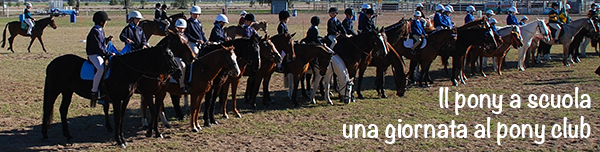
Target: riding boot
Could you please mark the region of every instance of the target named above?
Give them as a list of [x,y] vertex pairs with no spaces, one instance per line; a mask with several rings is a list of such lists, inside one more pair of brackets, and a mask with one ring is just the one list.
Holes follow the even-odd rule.
[[91,94],[90,103],[90,107],[93,108],[96,106],[96,103],[98,99],[98,92],[92,92]]

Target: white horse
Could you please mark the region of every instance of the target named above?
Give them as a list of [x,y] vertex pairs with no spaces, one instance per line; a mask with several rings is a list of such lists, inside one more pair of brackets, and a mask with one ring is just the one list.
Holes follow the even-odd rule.
[[520,27],[523,45],[522,47],[518,49],[518,68],[521,72],[525,70],[525,66],[524,62],[527,54],[527,51],[532,44],[532,40],[536,37],[542,37],[544,41],[550,41],[550,37],[549,35],[550,31],[546,24],[544,20],[538,19],[536,20]]
[[[568,67],[570,63],[574,63],[572,54],[569,54],[569,47],[575,35],[582,29],[584,29],[591,32],[597,32],[596,26],[592,25],[595,23],[590,19],[586,18],[582,18],[563,25],[563,31],[564,29],[563,35],[559,38],[559,42],[563,45],[563,64]],[[551,45],[554,44],[551,40],[550,42],[540,43],[540,48],[541,48],[543,44],[545,49],[550,49]],[[555,33],[559,33],[561,31],[559,31]]]
[[[339,55],[333,55],[330,64],[324,77],[318,74],[314,74],[313,84],[309,99],[310,99],[311,103],[316,104],[315,98],[316,90],[318,89],[321,79],[324,78],[325,97],[324,98],[328,104],[333,105],[333,103],[330,98],[330,88],[332,79],[334,72],[337,76],[339,85],[338,89],[339,95],[341,102],[348,103],[353,101],[351,95],[352,95],[353,79],[349,79],[349,74],[344,62]],[[313,67],[313,71],[318,71],[317,67]]]

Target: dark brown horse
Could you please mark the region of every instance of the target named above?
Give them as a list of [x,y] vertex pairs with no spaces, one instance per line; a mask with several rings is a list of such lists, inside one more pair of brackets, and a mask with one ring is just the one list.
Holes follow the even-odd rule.
[[426,38],[427,42],[424,48],[420,49],[418,53],[411,53],[411,48],[405,47],[403,43],[407,38],[402,38],[392,44],[396,48],[399,54],[408,58],[411,60],[409,68],[409,75],[418,71],[414,71],[415,67],[419,65],[421,66],[420,78],[418,78],[420,86],[429,86],[428,79],[429,81],[429,71],[431,64],[435,58],[439,55],[449,54],[450,51],[454,49],[455,41],[453,34],[455,34],[455,30],[441,30],[431,34]]
[[[242,26],[236,25],[232,25],[234,26],[230,26],[226,27],[223,29],[228,37],[234,38],[238,36],[242,36],[242,34],[244,30]],[[257,31],[262,31],[266,34],[267,34],[267,30],[268,22],[263,20],[262,21],[254,22],[254,24],[252,24],[252,28],[253,28]]]
[[[237,57],[233,51],[233,47],[227,47],[222,49],[221,49],[208,53],[193,63],[192,68],[192,74],[193,76],[190,84],[191,88],[190,92],[191,96],[191,109],[190,116],[191,127],[193,132],[198,132],[202,129],[198,121],[201,104],[202,99],[211,88],[211,82],[217,77],[220,72],[225,71],[231,71],[227,73],[231,76],[236,77],[240,75],[241,72],[237,62]],[[169,91],[173,97],[174,92]],[[205,111],[205,118],[207,113]],[[204,110],[208,111],[209,109]]]
[[[288,93],[291,93],[291,99],[295,107],[301,106],[297,100],[298,85],[303,74],[307,72],[309,68],[309,62],[316,60],[319,70],[320,68],[319,74],[324,75],[326,72],[332,56],[334,52],[330,49],[325,46],[318,44],[294,44],[294,50],[297,50],[296,54],[296,58],[290,62],[286,62],[282,63],[282,66],[285,66],[285,70],[286,75],[289,74],[288,78],[292,78],[293,79],[292,83],[289,88]],[[264,93],[267,94],[267,92]]]
[[494,34],[489,23],[485,17],[484,18],[473,21],[466,24],[460,27],[456,28],[457,33],[456,44],[456,48],[449,54],[453,59],[452,75],[451,80],[454,86],[458,86],[459,81],[464,84],[466,78],[463,73],[466,60],[466,56],[468,53],[468,49],[471,45],[479,43],[484,45],[487,49],[491,49],[493,50],[497,48],[497,44],[502,41],[497,38],[497,34]]
[[495,58],[495,62],[498,75],[502,75],[501,69],[506,55],[510,49],[511,46],[516,49],[523,46],[522,39],[521,35],[516,31],[511,31],[509,34],[501,37],[502,43],[497,49],[493,50],[483,50],[484,46],[477,44],[470,47],[469,50],[468,59],[470,59],[471,69],[471,74],[474,75],[476,70],[475,62],[479,59],[480,67],[479,71],[482,76],[487,77],[483,70],[484,65],[482,64],[483,62],[482,57],[491,57]]
[[29,36],[31,39],[30,43],[28,47],[28,52],[32,52],[30,50],[32,44],[36,38],[40,40],[39,41],[42,46],[44,52],[47,52],[44,45],[42,37],[44,29],[49,25],[54,29],[58,28],[54,20],[54,16],[50,15],[52,16],[35,21],[34,25],[35,25],[32,30],[30,35],[27,34],[27,29],[22,29],[21,26],[21,22],[17,21],[13,21],[6,24],[5,27],[3,34],[2,47],[3,48],[5,47],[6,39],[6,30],[8,26],[8,28],[10,33],[10,37],[8,38],[9,46],[7,49],[14,53],[13,46],[13,42],[16,36],[19,35],[25,36]]
[[[361,69],[365,69],[367,65],[371,62],[371,55],[378,56],[382,57],[386,55],[388,51],[386,43],[385,33],[383,32],[384,28],[380,30],[376,30],[369,32],[364,32],[355,36],[348,38],[342,37],[338,38],[337,43],[334,50],[344,61],[348,69],[350,80],[356,77],[357,70]],[[362,82],[362,78],[364,74],[364,70],[361,70],[361,73],[359,74],[358,83],[357,89],[358,98],[362,99],[363,97],[359,89]]]
[[[158,22],[153,20],[143,20],[141,21],[140,21],[139,25],[143,30],[147,40],[149,40],[152,35],[166,36],[165,30],[160,28],[160,26],[164,26],[163,23]],[[180,13],[174,14],[170,16],[169,17],[170,27],[164,27],[174,31],[175,31],[174,26],[175,23],[177,19],[186,19],[186,17],[183,12]]]
[[[111,75],[103,81],[105,87],[101,87],[101,90],[105,90],[106,98],[102,100],[112,101],[114,106],[114,119],[116,128],[114,138],[118,145],[124,148],[127,144],[123,132],[123,124],[128,102],[135,88],[135,83],[142,77],[156,77],[163,74],[172,74],[180,70],[174,60],[172,53],[167,47],[170,42],[169,38],[163,38],[156,47],[136,51],[120,56],[113,57],[111,64]],[[62,93],[62,99],[60,111],[62,124],[63,134],[69,141],[73,138],[69,132],[67,114],[73,92],[85,98],[91,98],[92,80],[82,80],[80,77],[80,71],[85,59],[75,55],[65,55],[56,58],[48,64],[46,71],[46,77],[44,89],[43,114],[42,134],[44,139],[48,138],[48,129],[51,124],[54,104],[58,95]],[[92,101],[91,106],[94,107],[96,103]]]
[[[151,116],[150,125],[148,128],[146,135],[148,137],[152,136],[152,131],[156,132],[155,133],[155,137],[163,137],[158,130],[158,121],[159,115],[164,115],[163,111],[164,105],[163,100],[154,100],[154,97],[164,99],[170,80],[170,75],[160,75],[157,77],[144,77],[139,80],[137,84],[138,86],[136,92],[141,95],[141,111],[143,120],[147,118],[146,113],[146,109],[149,105]],[[171,39],[171,43],[168,48],[173,52],[174,56],[181,58],[186,65],[190,65],[194,58],[196,58],[195,54],[189,46],[186,38],[179,35],[169,30],[169,36],[166,37]],[[168,127],[170,126],[167,124],[165,125]],[[142,125],[148,125],[147,123]],[[105,115],[107,112],[105,110]]]

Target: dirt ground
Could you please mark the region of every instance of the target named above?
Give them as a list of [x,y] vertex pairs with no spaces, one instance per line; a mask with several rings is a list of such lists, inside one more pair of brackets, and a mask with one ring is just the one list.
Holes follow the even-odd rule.
[[[387,99],[379,99],[374,89],[374,68],[369,68],[365,74],[364,93],[367,99],[358,99],[356,103],[344,104],[334,97],[335,106],[328,105],[318,96],[317,104],[308,104],[306,97],[298,97],[303,103],[300,108],[293,108],[283,84],[283,76],[279,73],[274,75],[270,85],[274,102],[268,109],[261,105],[255,111],[243,101],[243,91],[238,91],[238,108],[242,113],[243,118],[234,118],[230,112],[230,119],[218,119],[219,124],[196,133],[190,131],[188,115],[184,120],[176,120],[170,99],[166,99],[166,114],[170,117],[171,128],[160,127],[165,139],[146,138],[141,127],[139,111],[139,95],[134,95],[128,107],[124,129],[129,145],[126,150],[141,151],[401,151],[461,151],[472,150],[477,151],[550,150],[600,151],[600,125],[598,100],[600,96],[600,83],[597,75],[593,74],[600,60],[590,46],[587,50],[589,56],[580,63],[566,68],[560,62],[561,55],[560,46],[554,46],[552,52],[553,60],[529,68],[525,71],[516,70],[516,50],[511,48],[505,66],[504,75],[500,76],[488,69],[488,77],[470,76],[466,84],[452,88],[448,75],[441,68],[439,60],[434,61],[432,73],[435,84],[428,88],[410,87],[405,97],[396,97],[391,70],[386,76]],[[53,59],[63,54],[75,54],[83,57],[85,44],[80,42],[91,26],[91,16],[83,16],[80,23],[68,23],[68,18],[57,18],[58,29],[45,29],[44,41],[49,52],[43,53],[38,42],[34,42],[31,53],[25,52],[29,39],[19,36],[15,41],[15,53],[0,50],[0,148],[4,151],[117,151],[112,133],[106,131],[101,107],[89,108],[87,99],[75,95],[68,114],[69,129],[75,138],[69,143],[62,135],[59,112],[60,99],[55,105],[54,123],[49,131],[50,140],[41,140],[41,125],[44,77],[46,65]],[[454,108],[442,109],[439,105],[438,87],[450,87],[450,96],[455,92],[470,94],[502,94],[506,96],[517,94],[526,99],[529,94],[574,94],[574,88],[578,86],[580,94],[587,93],[591,98],[591,108],[533,109],[526,107],[526,100],[520,109],[510,108],[506,100],[502,114],[492,114],[490,108],[460,109],[461,115],[454,115]],[[452,120],[469,126],[468,139],[412,138],[398,138],[394,144],[386,144],[385,127],[388,123],[394,126],[401,124],[449,124]],[[501,147],[496,144],[495,125],[499,122],[510,124],[546,124],[546,142],[538,145],[530,138],[503,139]],[[563,124],[562,117],[568,117],[569,123],[578,124],[581,115],[591,127],[590,138],[558,139],[550,138],[551,124]],[[348,139],[343,136],[343,124],[374,124],[379,126],[379,137],[374,139]],[[288,25],[292,33],[297,32],[295,39],[301,39],[306,31],[311,16],[318,15],[325,24],[326,13],[304,13],[291,19]],[[485,122],[487,116],[492,118],[492,137],[483,139],[473,138],[474,125]],[[403,17],[410,17],[410,13],[383,12],[376,21],[376,26],[391,25]],[[106,29],[106,35],[118,35],[124,25],[123,16],[115,16]],[[269,21],[268,33],[275,33],[278,21],[276,15],[259,14],[256,19]],[[200,16],[206,32],[210,31],[215,13]],[[461,25],[465,14],[457,13],[453,17],[457,25]],[[504,24],[505,15],[496,15],[497,20]],[[150,44],[156,44],[161,38],[151,37]],[[0,23],[5,23],[17,18],[1,18]],[[245,79],[238,90],[246,90]],[[229,15],[231,21],[237,21],[237,15]],[[326,26],[321,24],[321,34],[325,33]],[[530,19],[547,17],[528,15]],[[123,47],[122,43],[118,42],[116,47]],[[218,117],[223,112],[217,109]]]

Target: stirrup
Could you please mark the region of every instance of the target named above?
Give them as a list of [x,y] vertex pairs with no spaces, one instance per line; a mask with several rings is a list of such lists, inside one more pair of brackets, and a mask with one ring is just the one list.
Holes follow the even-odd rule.
[[90,105],[91,108],[94,108],[95,107],[98,100],[98,92],[91,92]]

